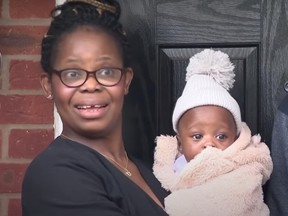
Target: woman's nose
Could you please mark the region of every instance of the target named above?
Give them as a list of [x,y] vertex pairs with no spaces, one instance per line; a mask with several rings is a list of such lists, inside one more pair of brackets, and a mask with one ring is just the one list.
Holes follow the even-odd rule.
[[89,76],[85,82],[81,87],[82,87],[82,90],[90,91],[94,91],[102,87],[102,85],[96,80],[95,76]]

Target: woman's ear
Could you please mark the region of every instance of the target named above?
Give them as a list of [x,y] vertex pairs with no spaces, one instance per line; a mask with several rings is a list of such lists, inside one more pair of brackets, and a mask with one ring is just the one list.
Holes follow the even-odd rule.
[[182,146],[179,135],[177,133],[176,137],[177,141],[177,146],[178,150],[182,155]]
[[42,74],[41,72],[40,82],[45,95],[47,99],[48,99],[52,100],[53,98],[51,83],[51,78],[48,74],[43,72]]
[[125,93],[124,91],[125,95],[127,95],[129,91],[129,87],[133,78],[134,73],[132,68],[129,67],[125,69]]

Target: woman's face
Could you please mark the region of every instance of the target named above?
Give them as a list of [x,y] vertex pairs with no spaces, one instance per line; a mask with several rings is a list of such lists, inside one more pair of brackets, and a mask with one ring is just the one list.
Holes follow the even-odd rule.
[[186,159],[188,162],[192,159],[204,149],[209,146],[217,148],[223,150],[230,146],[237,138],[237,131],[233,116],[229,111],[224,108],[217,106],[201,106],[189,110],[183,114],[179,121],[178,130],[179,132],[177,136],[179,142],[180,148]]
[[[124,96],[128,91],[129,86],[133,76],[132,68],[127,68],[120,81],[116,86],[107,87],[99,84],[93,76],[89,76],[87,80],[82,86],[74,88],[68,87],[63,84],[57,74],[53,73],[50,81],[46,74],[42,74],[42,85],[47,94],[52,94],[56,106],[63,123],[63,133],[68,136],[79,136],[101,137],[116,132],[121,132],[121,115],[124,98]],[[122,57],[116,42],[113,38],[103,31],[95,29],[91,27],[82,27],[77,29],[73,32],[62,37],[62,38],[54,52],[52,68],[56,70],[61,70],[71,68],[83,69],[89,71],[94,71],[106,67],[111,67],[122,68],[123,64]]]

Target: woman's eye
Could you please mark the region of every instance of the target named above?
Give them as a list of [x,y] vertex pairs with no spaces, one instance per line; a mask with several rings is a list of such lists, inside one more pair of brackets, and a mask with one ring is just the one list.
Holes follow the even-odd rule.
[[200,134],[195,134],[191,137],[195,140],[200,140],[202,137],[202,135]]
[[113,76],[114,74],[114,70],[109,68],[104,68],[106,69],[102,69],[99,74],[102,76]]
[[215,137],[219,140],[224,140],[228,137],[224,134],[220,134]]
[[69,78],[76,78],[81,77],[81,73],[82,74],[80,71],[74,70],[68,70],[64,72],[63,75],[64,77]]

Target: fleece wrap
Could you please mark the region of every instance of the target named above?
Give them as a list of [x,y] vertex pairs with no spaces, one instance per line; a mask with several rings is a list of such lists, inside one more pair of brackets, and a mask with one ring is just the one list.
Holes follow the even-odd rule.
[[179,153],[177,149],[177,141],[175,136],[158,136],[156,139],[155,158],[153,168],[154,173],[161,183],[163,188],[172,192],[165,200],[165,209],[170,216],[212,216],[269,216],[269,210],[263,199],[262,185],[269,179],[273,167],[269,149],[266,144],[260,141],[261,139],[260,135],[255,135],[251,137],[251,131],[243,121],[240,135],[236,141],[224,151],[210,147],[205,149],[192,160],[186,164],[184,168],[178,173],[174,173],[174,163]]

